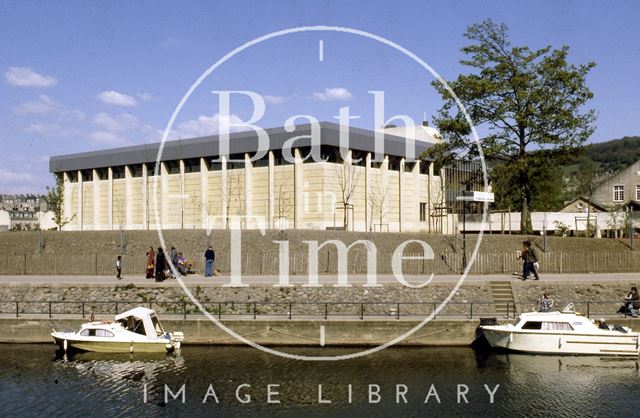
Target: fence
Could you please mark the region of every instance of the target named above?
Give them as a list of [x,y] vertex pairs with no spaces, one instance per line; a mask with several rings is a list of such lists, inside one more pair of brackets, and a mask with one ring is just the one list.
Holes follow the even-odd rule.
[[[0,255],[0,275],[115,275],[115,257],[106,254],[62,255],[6,255]],[[627,251],[623,252],[562,252],[544,253],[540,255],[540,273],[640,272],[640,252]],[[436,253],[434,260],[404,260],[402,266],[404,274],[452,274],[461,272],[463,258],[461,253]],[[479,253],[470,270],[470,274],[508,274],[522,271],[522,262],[516,259],[515,253]],[[279,273],[279,254],[274,252],[263,253],[242,253],[241,272],[247,275],[275,275]],[[306,275],[308,271],[308,254],[304,252],[291,252],[289,258],[289,275]],[[320,253],[318,259],[318,270],[320,274],[337,274],[337,252],[326,251]],[[366,252],[353,250],[349,254],[347,272],[353,274],[365,274],[367,266]],[[123,275],[143,275],[146,268],[146,260],[144,256],[136,258],[125,256],[123,260]],[[389,254],[378,254],[377,273],[387,274],[392,272]],[[227,274],[230,270],[228,257],[223,254],[216,258],[216,269]],[[194,262],[194,267],[197,272],[203,272],[203,260],[197,258]],[[406,252],[405,257],[423,255]]]
[[[274,302],[220,301],[201,303],[209,313],[221,319],[271,317],[294,319],[327,319],[339,317],[341,319],[394,318],[398,320],[402,318],[424,318],[434,312],[440,305],[442,301],[410,302]],[[178,315],[186,320],[188,316],[204,316],[194,304],[186,301],[171,302],[124,301],[0,301],[0,314],[20,316],[25,315],[41,315],[51,318],[61,315],[79,315],[82,319],[90,315],[116,315],[137,306],[147,306],[160,314]],[[506,303],[506,311],[496,312],[496,303],[483,301],[481,302],[449,302],[434,318],[454,318],[471,319],[490,316],[506,319],[516,318],[518,313],[535,309],[536,301]],[[572,302],[576,310],[587,316],[608,316],[615,315],[622,301],[578,301]]]

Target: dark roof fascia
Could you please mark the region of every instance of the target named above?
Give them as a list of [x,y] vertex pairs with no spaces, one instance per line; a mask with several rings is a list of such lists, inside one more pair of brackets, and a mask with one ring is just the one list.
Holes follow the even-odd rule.
[[[54,156],[50,158],[49,169],[51,173],[146,163],[154,163],[157,159],[160,143],[153,143],[96,151]],[[202,157],[207,156],[214,157],[219,155],[219,135],[212,136],[166,141],[162,150],[161,161],[167,161]],[[293,132],[288,132],[282,127],[266,129],[269,139],[269,150],[282,149],[286,141],[297,136],[311,135],[311,124],[297,125]],[[250,153],[255,154],[258,144],[258,137],[254,131],[230,133],[229,142],[229,154]],[[349,127],[349,149],[375,153],[375,132],[365,129]],[[407,157],[406,138],[384,134],[384,154],[399,157]],[[340,125],[328,122],[320,123],[322,145],[340,146]],[[416,159],[433,144],[424,141],[416,140],[414,146]],[[311,146],[311,141],[308,136],[296,140],[294,144],[295,148]]]

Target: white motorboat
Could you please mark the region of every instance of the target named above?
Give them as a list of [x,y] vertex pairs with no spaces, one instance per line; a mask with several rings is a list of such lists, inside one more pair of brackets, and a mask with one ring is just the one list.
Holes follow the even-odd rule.
[[563,311],[545,312],[533,312],[521,314],[516,324],[498,325],[483,325],[479,327],[491,346],[519,352],[553,354],[623,355],[638,356],[640,352],[640,334],[626,327],[614,326],[599,327],[589,319],[574,311],[572,305],[568,305]]
[[54,329],[51,334],[57,344],[64,350],[73,349],[84,351],[105,352],[159,352],[179,350],[184,337],[183,332],[175,332],[171,333],[165,332],[154,310],[141,307],[137,307],[115,316],[115,321],[94,321],[82,324],[79,331],[58,331]]

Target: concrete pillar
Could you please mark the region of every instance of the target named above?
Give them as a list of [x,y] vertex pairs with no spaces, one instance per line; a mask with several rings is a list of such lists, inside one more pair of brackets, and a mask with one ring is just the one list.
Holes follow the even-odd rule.
[[371,153],[367,153],[365,160],[365,195],[364,199],[365,203],[365,230],[370,231],[372,230],[372,224],[371,220],[373,213],[373,209],[370,205],[371,191]]
[[208,176],[209,172],[207,163],[205,158],[200,158],[200,206],[201,228],[208,229],[208,201],[209,203],[208,194]]
[[142,167],[142,211],[141,209],[142,217],[142,229],[149,229],[149,214],[148,209],[149,207],[148,202],[149,198],[148,187],[148,173],[147,164],[143,162]]
[[429,233],[433,232],[434,225],[433,224],[433,217],[430,215],[434,212],[432,207],[433,203],[433,183],[434,171],[433,162],[428,162],[429,165],[428,170],[428,187],[427,194],[428,198],[427,205],[428,230]]
[[420,205],[421,199],[420,166],[421,162],[420,160],[416,160],[412,169],[412,175],[414,182],[414,187],[412,203],[415,212],[414,213],[413,221],[414,225],[417,225],[416,232],[420,231],[422,225],[420,221]]
[[124,224],[121,229],[131,229],[133,222],[132,211],[133,213],[133,208],[131,204],[133,196],[132,177],[130,166],[127,165],[124,167],[125,171],[125,209]]
[[112,167],[108,167],[108,176],[107,195],[107,199],[108,211],[107,215],[108,221],[108,229],[111,230],[113,229],[113,172]]
[[399,195],[398,204],[399,212],[398,217],[399,231],[402,232],[404,228],[403,227],[404,215],[403,210],[404,212],[405,206],[403,200],[405,196],[404,189],[404,179],[405,161],[404,157],[400,159],[399,170],[399,175],[398,177],[399,181],[398,185]]
[[299,229],[302,225],[302,216],[303,200],[302,196],[303,182],[303,161],[299,149],[295,148],[294,151],[294,229]]
[[[389,193],[389,180],[388,176],[389,166],[389,159],[388,155],[384,155],[380,169],[379,179],[381,186],[382,193]],[[390,212],[393,204],[387,197],[388,204],[386,212]],[[380,225],[380,230],[382,233],[382,225]],[[386,224],[389,226],[388,219]]]
[[160,207],[160,228],[165,228],[168,223],[168,201],[169,177],[167,167],[165,162],[161,162],[160,169],[160,190],[158,194],[158,198]]
[[63,217],[62,222],[68,221],[72,218],[71,210],[72,186],[67,172],[63,172]]
[[275,159],[273,151],[269,151],[268,154],[268,213],[268,224],[270,229],[274,229],[275,203]]
[[251,228],[250,224],[252,221],[251,217],[253,214],[253,166],[250,155],[247,153],[245,153],[244,158],[245,158],[244,167],[244,203],[245,227],[247,228]]
[[93,207],[93,229],[95,230],[100,229],[100,203],[101,199],[100,188],[100,182],[97,170],[93,168],[92,173]]
[[227,211],[227,207],[229,199],[227,187],[227,157],[223,155],[220,156],[221,164],[221,174],[220,178],[221,184],[221,200],[220,198],[221,206],[221,210],[222,228],[227,228],[228,224],[227,219],[228,215]]
[[185,229],[185,198],[188,196],[185,196],[185,171],[184,160],[180,159],[179,162],[180,187],[179,189],[180,197],[179,202],[180,200],[180,229]]
[[77,207],[78,219],[79,230],[83,230],[84,219],[83,218],[83,203],[84,198],[83,187],[83,179],[82,172],[78,169],[78,191],[79,189],[78,196],[78,203]]

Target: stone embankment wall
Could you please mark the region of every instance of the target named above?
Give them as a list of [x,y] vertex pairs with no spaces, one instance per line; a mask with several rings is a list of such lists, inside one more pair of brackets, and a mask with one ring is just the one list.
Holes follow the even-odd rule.
[[[0,275],[113,275],[116,254],[124,254],[124,274],[142,274],[146,267],[145,253],[150,246],[157,248],[160,240],[156,231],[103,231],[69,232],[46,231],[42,232],[0,233]],[[434,252],[434,260],[409,260],[403,262],[403,271],[408,274],[456,274],[462,270],[462,237],[455,236],[408,233],[362,233],[338,231],[315,231],[307,230],[267,231],[264,236],[257,231],[242,231],[242,254],[239,258],[243,274],[263,275],[279,273],[278,245],[273,241],[289,241],[289,272],[293,275],[306,274],[308,269],[308,241],[316,241],[320,244],[329,240],[338,240],[348,246],[358,240],[371,240],[376,247],[377,273],[390,273],[392,269],[392,254],[406,240],[421,240],[427,242]],[[630,251],[626,242],[620,240],[548,237],[546,249],[542,237],[531,237],[541,256],[541,267],[543,273],[598,272],[624,272],[640,270],[640,252]],[[166,245],[175,247],[195,263],[195,271],[202,272],[203,254],[208,243],[213,244],[217,254],[216,268],[224,273],[230,271],[230,232],[226,230],[207,232],[203,230],[171,230],[163,233]],[[520,249],[524,236],[508,235],[484,236],[471,274],[510,274],[521,270],[521,263],[516,259],[515,252]],[[318,269],[320,273],[336,274],[338,266],[338,254],[334,246],[328,244],[318,252]],[[351,273],[366,273],[367,254],[363,245],[357,245],[350,251],[347,270]],[[413,242],[406,247],[404,255],[423,255],[421,246]],[[470,254],[478,237],[469,235],[465,246]]]
[[[405,317],[430,315],[450,294],[455,283],[436,282],[421,289],[411,289],[397,285],[387,285],[381,288],[367,288],[356,286],[349,288],[326,286],[317,288],[257,286],[245,288],[231,288],[218,285],[189,287],[190,292],[211,314],[229,317],[242,315],[249,318],[270,315],[295,318],[324,317],[348,317],[353,318],[387,315]],[[136,306],[150,306],[161,314],[180,315],[203,315],[180,287],[150,284],[134,285],[71,286],[67,285],[13,285],[0,287],[0,313],[7,315],[22,315],[51,313],[53,317],[68,315],[88,316],[93,309],[99,317],[108,317]],[[637,283],[629,281],[582,282],[546,282],[542,281],[511,281],[516,312],[531,311],[544,291],[548,291],[559,309],[572,302],[577,310],[592,315],[614,315],[631,286]],[[496,316],[489,282],[466,282],[457,290],[448,304],[438,313],[439,317],[465,317]]]

